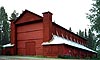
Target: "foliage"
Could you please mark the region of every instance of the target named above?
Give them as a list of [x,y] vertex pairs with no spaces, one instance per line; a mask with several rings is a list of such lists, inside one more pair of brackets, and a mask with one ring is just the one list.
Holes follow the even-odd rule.
[[[8,20],[8,16],[3,6],[1,7],[0,8],[0,52],[1,52],[2,48],[1,49],[2,45],[4,45],[10,42],[10,24]],[[11,15],[10,19],[12,20],[12,19],[16,20],[18,15],[18,12],[17,14],[15,9]],[[1,53],[0,53],[0,54],[1,54]]]
[[91,49],[96,50],[96,35],[95,37],[94,33],[92,33],[91,29],[88,30],[88,34],[87,31],[87,29],[85,29],[85,31],[78,30],[80,31],[76,33],[78,34],[78,35],[86,39],[87,41],[87,47]]
[[74,57],[67,55],[58,55],[58,58],[67,59],[79,59],[79,57]]
[[71,27],[70,26],[69,31],[72,31]]
[[87,29],[85,29],[84,36],[86,40],[88,38],[87,33]]
[[[9,43],[10,39],[9,40],[10,36],[10,25],[8,20],[8,16],[3,6],[2,8],[1,6],[0,11],[0,45],[3,45]],[[18,14],[15,9],[11,15],[10,19],[15,19],[13,20],[17,19]]]
[[95,30],[98,34],[100,31],[100,22],[99,24],[100,20],[100,0],[92,0],[96,2],[92,4],[94,6],[88,11],[90,11],[90,15],[89,13],[87,13],[87,17],[90,21],[92,25],[91,26],[92,30]]
[[0,39],[1,45],[3,45],[9,43],[9,27],[8,16],[6,12],[5,11],[4,7],[1,7],[0,10],[0,19],[1,25],[0,23],[1,28],[0,29],[1,29],[0,34],[1,32],[0,36],[1,38]]
[[18,16],[18,14],[15,9],[11,15],[10,19],[12,20],[16,20]]
[[91,57],[91,59],[89,60],[100,60],[100,50],[98,50],[97,53],[97,57]]
[[87,13],[87,17],[90,21],[91,23],[91,27],[92,31],[96,31],[97,38],[96,47],[100,46],[100,41],[99,43],[100,39],[100,0],[92,0],[95,2],[92,4],[92,8],[88,11],[90,11],[90,13]]
[[88,34],[87,40],[89,41],[87,41],[88,47],[89,48],[95,50],[96,50],[96,45],[95,47],[96,43],[96,35],[95,37],[94,33],[92,33],[91,29],[89,29]]
[[96,51],[98,52],[97,57],[99,60],[100,58],[100,50]]
[[96,44],[97,48],[97,50],[100,50],[100,40],[98,40]]
[[84,31],[79,30],[79,32],[77,32],[78,35],[84,38]]
[[[9,30],[10,28],[9,28],[8,16],[7,13],[5,11],[4,7],[2,7],[0,8],[0,52],[1,52],[2,49],[2,45],[9,43],[10,39],[9,39],[10,34],[9,34]],[[1,53],[0,53],[1,54]]]
[[87,13],[87,17],[90,21],[91,23],[91,27],[92,31],[95,31],[97,36],[95,46],[97,50],[98,54],[97,55],[100,59],[100,0],[92,0],[95,2],[92,4],[92,8],[88,11],[90,11],[90,13]]
[[48,58],[45,56],[38,55],[40,56],[34,56],[32,57],[41,58]]

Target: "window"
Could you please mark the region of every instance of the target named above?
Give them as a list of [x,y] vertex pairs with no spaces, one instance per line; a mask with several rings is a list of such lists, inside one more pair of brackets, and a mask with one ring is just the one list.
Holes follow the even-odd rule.
[[63,33],[62,36],[64,39]]
[[72,39],[76,42],[78,42],[74,39]]
[[59,36],[58,32],[56,31],[57,36]]
[[72,40],[71,36],[69,40]]
[[79,43],[78,39],[77,42],[78,43]]
[[68,38],[68,36],[66,35],[67,40]]

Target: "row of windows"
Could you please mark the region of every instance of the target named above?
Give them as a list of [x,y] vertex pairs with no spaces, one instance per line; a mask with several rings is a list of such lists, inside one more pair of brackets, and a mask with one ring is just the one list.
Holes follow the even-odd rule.
[[[64,37],[64,34],[61,34],[61,38],[62,37],[75,42],[80,44],[85,45],[83,42],[76,39],[67,35]],[[58,31],[56,31],[56,33],[59,37],[60,35],[58,33]]]

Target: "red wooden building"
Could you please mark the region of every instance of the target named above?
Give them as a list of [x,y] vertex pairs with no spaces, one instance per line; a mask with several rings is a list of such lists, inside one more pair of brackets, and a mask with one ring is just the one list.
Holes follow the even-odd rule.
[[[6,49],[5,47],[4,52],[6,51],[9,50],[9,52],[13,55],[39,55],[51,57],[56,57],[60,55],[67,55],[76,57],[80,57],[80,58],[96,56],[96,52],[86,47],[87,43],[87,40],[73,33],[57,24],[53,22],[52,21],[52,13],[50,12],[45,12],[43,13],[43,17],[36,14],[27,10],[26,10],[15,20],[11,20],[11,44],[14,44],[14,46]],[[4,54],[6,53],[2,53]]]

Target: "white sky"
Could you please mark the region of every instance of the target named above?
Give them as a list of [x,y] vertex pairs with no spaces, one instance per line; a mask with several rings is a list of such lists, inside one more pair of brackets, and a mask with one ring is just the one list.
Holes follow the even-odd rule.
[[24,11],[26,9],[35,13],[42,16],[42,13],[45,12],[49,11],[53,13],[53,21],[54,21],[58,24],[66,28],[66,29],[70,29],[68,28],[71,27],[73,32],[77,33],[76,32],[80,30],[78,29],[85,30],[83,29],[88,28],[89,23],[90,24],[88,19],[86,19],[86,13],[88,13],[90,8],[93,6],[91,4],[94,2],[91,0],[0,0],[0,7],[3,6],[5,6],[3,7],[7,10],[6,11],[10,17],[10,15],[15,9],[18,13],[22,13],[22,9]]

